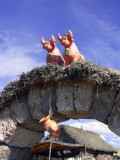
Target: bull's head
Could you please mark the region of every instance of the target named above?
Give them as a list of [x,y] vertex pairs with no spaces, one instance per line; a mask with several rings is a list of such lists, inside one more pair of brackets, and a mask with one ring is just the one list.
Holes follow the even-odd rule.
[[52,34],[51,39],[51,40],[44,41],[44,38],[42,36],[41,42],[43,46],[43,48],[47,50],[48,52],[52,52],[53,48],[54,50],[55,44],[55,38]]
[[68,34],[69,35],[65,34],[63,34],[65,35],[61,37],[59,33],[58,34],[58,38],[60,42],[60,44],[62,44],[65,48],[69,48],[71,44],[73,41],[73,35],[71,31],[69,29]]

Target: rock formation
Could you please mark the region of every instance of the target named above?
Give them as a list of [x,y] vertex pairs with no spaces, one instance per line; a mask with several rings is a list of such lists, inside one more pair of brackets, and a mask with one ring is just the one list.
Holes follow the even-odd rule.
[[[104,68],[89,62],[76,62],[76,63],[69,65],[66,67],[61,67],[57,65],[49,64],[49,65],[36,68],[26,73],[21,74],[18,81],[15,81],[8,84],[1,93],[0,102],[0,135],[1,147],[3,147],[3,142],[7,147],[7,153],[9,153],[10,149],[15,147],[16,150],[22,149],[22,152],[26,152],[38,142],[43,136],[44,130],[43,126],[39,124],[39,120],[45,116],[50,112],[51,116],[58,122],[64,121],[72,118],[76,119],[80,118],[91,119],[95,119],[107,124],[112,131],[120,136],[120,72],[115,70],[111,69]],[[29,153],[28,158],[29,160]]]

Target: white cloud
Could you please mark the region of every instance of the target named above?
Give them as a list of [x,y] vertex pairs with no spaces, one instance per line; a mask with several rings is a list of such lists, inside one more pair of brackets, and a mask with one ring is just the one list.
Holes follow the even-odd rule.
[[110,143],[111,145],[116,147],[120,147],[120,143],[118,141],[118,143],[113,141],[109,141],[109,145]]
[[[43,65],[45,63],[38,63],[37,58],[36,59],[34,58],[33,57],[39,56],[38,53],[40,54],[42,50],[42,48],[41,44],[34,44],[31,46],[19,46],[15,44],[15,38],[9,36],[8,32],[3,32],[5,33],[0,32],[0,67],[0,80],[3,79],[5,80],[5,77],[9,79],[9,81],[14,80],[16,80],[17,76],[18,75],[23,72],[25,72],[39,66]],[[4,87],[4,85],[3,81],[1,85],[0,83],[0,90]],[[33,54],[36,56],[33,56],[32,58],[31,54]],[[8,82],[7,79],[6,82]]]
[[120,137],[115,138],[117,137],[115,137],[111,139],[113,140],[111,141],[120,141]]
[[117,135],[110,131],[110,130],[107,125],[104,124],[100,122],[96,121],[92,121],[88,122],[82,122],[82,123],[80,122],[74,123],[69,126],[71,126],[79,128],[81,128],[81,127],[85,130],[93,131],[94,132],[98,133],[103,140],[107,141],[107,142],[115,147],[120,147],[120,137],[117,136]]
[[26,54],[30,52],[30,50],[22,47],[9,46],[5,51],[0,50],[0,63],[1,61],[0,70],[0,77],[11,76],[9,77],[14,76],[21,73],[21,72],[28,71],[30,69],[31,69],[36,66],[37,66],[41,65],[36,62],[28,55]]
[[98,133],[102,135],[106,135],[113,136],[114,134],[115,133],[111,132],[107,125],[104,124],[100,122],[94,121],[90,121],[92,122],[80,123],[74,123],[70,126],[73,126],[79,128],[82,126],[83,129],[91,131]]

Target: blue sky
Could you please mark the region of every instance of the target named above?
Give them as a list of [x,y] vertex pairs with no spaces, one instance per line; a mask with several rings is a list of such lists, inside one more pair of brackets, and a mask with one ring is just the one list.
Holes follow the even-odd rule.
[[[41,37],[44,36],[45,40],[51,37],[52,33],[56,39],[56,44],[59,49],[63,54],[63,47],[59,43],[57,37],[57,33],[59,32],[62,34],[67,33],[69,29],[73,32],[75,42],[78,47],[79,51],[84,55],[87,61],[90,61],[105,67],[112,68],[120,70],[119,62],[120,60],[120,9],[120,0],[0,0],[0,92],[8,82],[18,79],[18,75],[23,72],[25,72],[37,66],[46,65],[45,59],[47,52],[42,48],[41,41]],[[120,147],[120,140],[117,136],[116,140],[112,136],[105,139],[109,142],[117,143],[116,147]],[[88,123],[88,121],[82,121],[82,123]],[[77,122],[72,121],[73,124]],[[69,124],[72,122],[70,120]],[[99,123],[96,121],[98,125]]]

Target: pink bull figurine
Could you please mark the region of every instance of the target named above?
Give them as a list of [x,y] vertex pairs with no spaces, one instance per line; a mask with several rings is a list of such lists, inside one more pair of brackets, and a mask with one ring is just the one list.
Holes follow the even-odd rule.
[[73,35],[71,31],[69,29],[68,34],[69,35],[65,34],[65,35],[61,37],[59,33],[58,34],[58,38],[60,42],[60,45],[61,43],[64,47],[64,50],[63,57],[65,61],[65,66],[66,66],[72,63],[72,62],[81,61],[85,61],[85,59],[83,55],[81,55],[78,49],[73,40]]
[[47,64],[50,63],[58,64],[64,66],[64,59],[63,59],[59,50],[56,46],[55,42],[55,38],[52,34],[51,39],[51,40],[44,41],[44,39],[42,36],[41,42],[43,46],[43,48],[47,50],[48,52],[46,59]]
[[54,120],[50,120],[50,115],[48,115],[48,116],[43,118],[38,122],[43,124],[46,131],[48,131],[57,141],[57,139],[61,133],[60,127]]

